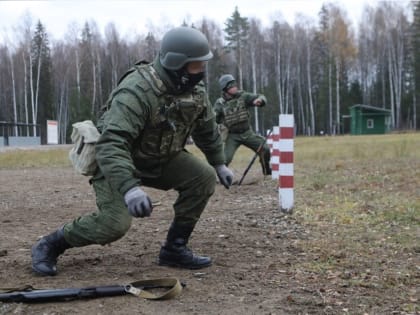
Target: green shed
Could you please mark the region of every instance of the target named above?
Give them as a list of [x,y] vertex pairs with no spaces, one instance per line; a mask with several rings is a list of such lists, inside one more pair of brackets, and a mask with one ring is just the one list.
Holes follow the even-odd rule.
[[384,134],[390,131],[391,123],[391,111],[387,109],[372,106],[368,105],[362,105],[358,104],[350,107],[351,121],[351,135],[378,134]]

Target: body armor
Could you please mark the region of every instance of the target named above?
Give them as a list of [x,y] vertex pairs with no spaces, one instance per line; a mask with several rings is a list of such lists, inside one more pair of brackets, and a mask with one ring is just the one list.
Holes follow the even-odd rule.
[[[177,95],[168,94],[167,89],[154,68],[149,64],[138,64],[131,69],[121,78],[119,86],[113,93],[107,103],[110,104],[113,96],[122,90],[128,89],[132,92],[140,99],[147,99],[147,103],[151,105],[146,125],[135,142],[133,153],[134,161],[139,160],[164,160],[169,158],[183,149],[189,136],[194,128],[201,118],[205,118],[207,111],[205,101],[205,90],[203,85],[197,85],[192,91]],[[137,72],[135,89],[131,88],[132,84],[124,84],[123,80],[133,72]]]
[[242,92],[238,92],[238,96],[230,100],[224,101],[223,108],[222,106],[223,114],[224,118],[222,123],[228,128],[230,132],[235,133],[241,133],[249,129],[249,121],[250,115],[247,107],[245,103],[245,99],[241,96]]
[[146,93],[153,93],[157,100],[156,105],[152,107],[150,118],[138,139],[136,147],[136,151],[137,156],[143,159],[164,159],[174,155],[183,149],[190,134],[199,118],[203,116],[205,107],[204,100],[204,89],[195,88],[192,92],[185,93],[180,95],[170,95],[166,94],[166,89],[156,72],[151,66],[142,66],[137,70],[144,79],[140,88]]

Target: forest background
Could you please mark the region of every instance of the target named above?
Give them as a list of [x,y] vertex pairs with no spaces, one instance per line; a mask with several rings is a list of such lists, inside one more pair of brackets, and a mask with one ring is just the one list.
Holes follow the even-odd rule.
[[[299,15],[293,26],[281,19],[265,27],[260,20],[241,15],[240,8],[236,8],[222,26],[208,18],[184,24],[201,30],[209,40],[214,57],[208,64],[206,82],[212,104],[220,95],[218,79],[223,73],[231,73],[237,78],[240,88],[267,96],[268,106],[253,112],[253,123],[257,132],[261,134],[278,123],[278,113],[291,113],[295,115],[297,135],[316,135],[322,133],[335,135],[349,132],[349,123],[342,117],[349,114],[351,105],[362,104],[388,109],[391,113],[391,128],[398,131],[419,129],[420,87],[420,2],[414,0],[408,8],[398,2],[389,1],[366,7],[358,25],[354,26],[343,8],[334,3],[325,3],[318,14],[318,21]],[[102,34],[94,20],[86,21],[82,27],[72,25],[62,40],[49,41],[48,31],[41,20],[33,21],[30,15],[26,15],[0,45],[0,122],[13,123],[8,135],[27,136],[41,136],[41,142],[46,143],[46,120],[58,120],[59,143],[68,143],[72,122],[88,119],[95,120],[99,109],[106,101],[121,75],[138,60],[152,61],[158,52],[162,35],[166,31],[152,25],[147,32],[133,36],[130,40],[122,36],[113,22],[109,23]]]

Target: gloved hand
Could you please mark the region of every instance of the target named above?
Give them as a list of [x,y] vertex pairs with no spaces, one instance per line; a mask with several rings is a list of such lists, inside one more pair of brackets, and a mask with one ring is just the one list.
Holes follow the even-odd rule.
[[134,217],[149,217],[153,209],[152,203],[149,197],[141,188],[136,186],[132,188],[125,193],[124,198],[126,204],[128,208],[129,213]]
[[214,166],[218,177],[222,185],[227,189],[232,185],[233,179],[233,173],[227,166],[223,164],[221,165]]

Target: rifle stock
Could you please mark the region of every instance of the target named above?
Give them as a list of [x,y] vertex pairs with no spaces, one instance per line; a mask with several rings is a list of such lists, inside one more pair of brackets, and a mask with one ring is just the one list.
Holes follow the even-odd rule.
[[109,286],[94,287],[78,288],[54,289],[46,289],[23,291],[13,292],[0,294],[0,302],[14,302],[37,303],[56,301],[68,301],[78,299],[83,299],[103,297],[116,296],[128,294],[124,286],[120,285],[113,285]]

